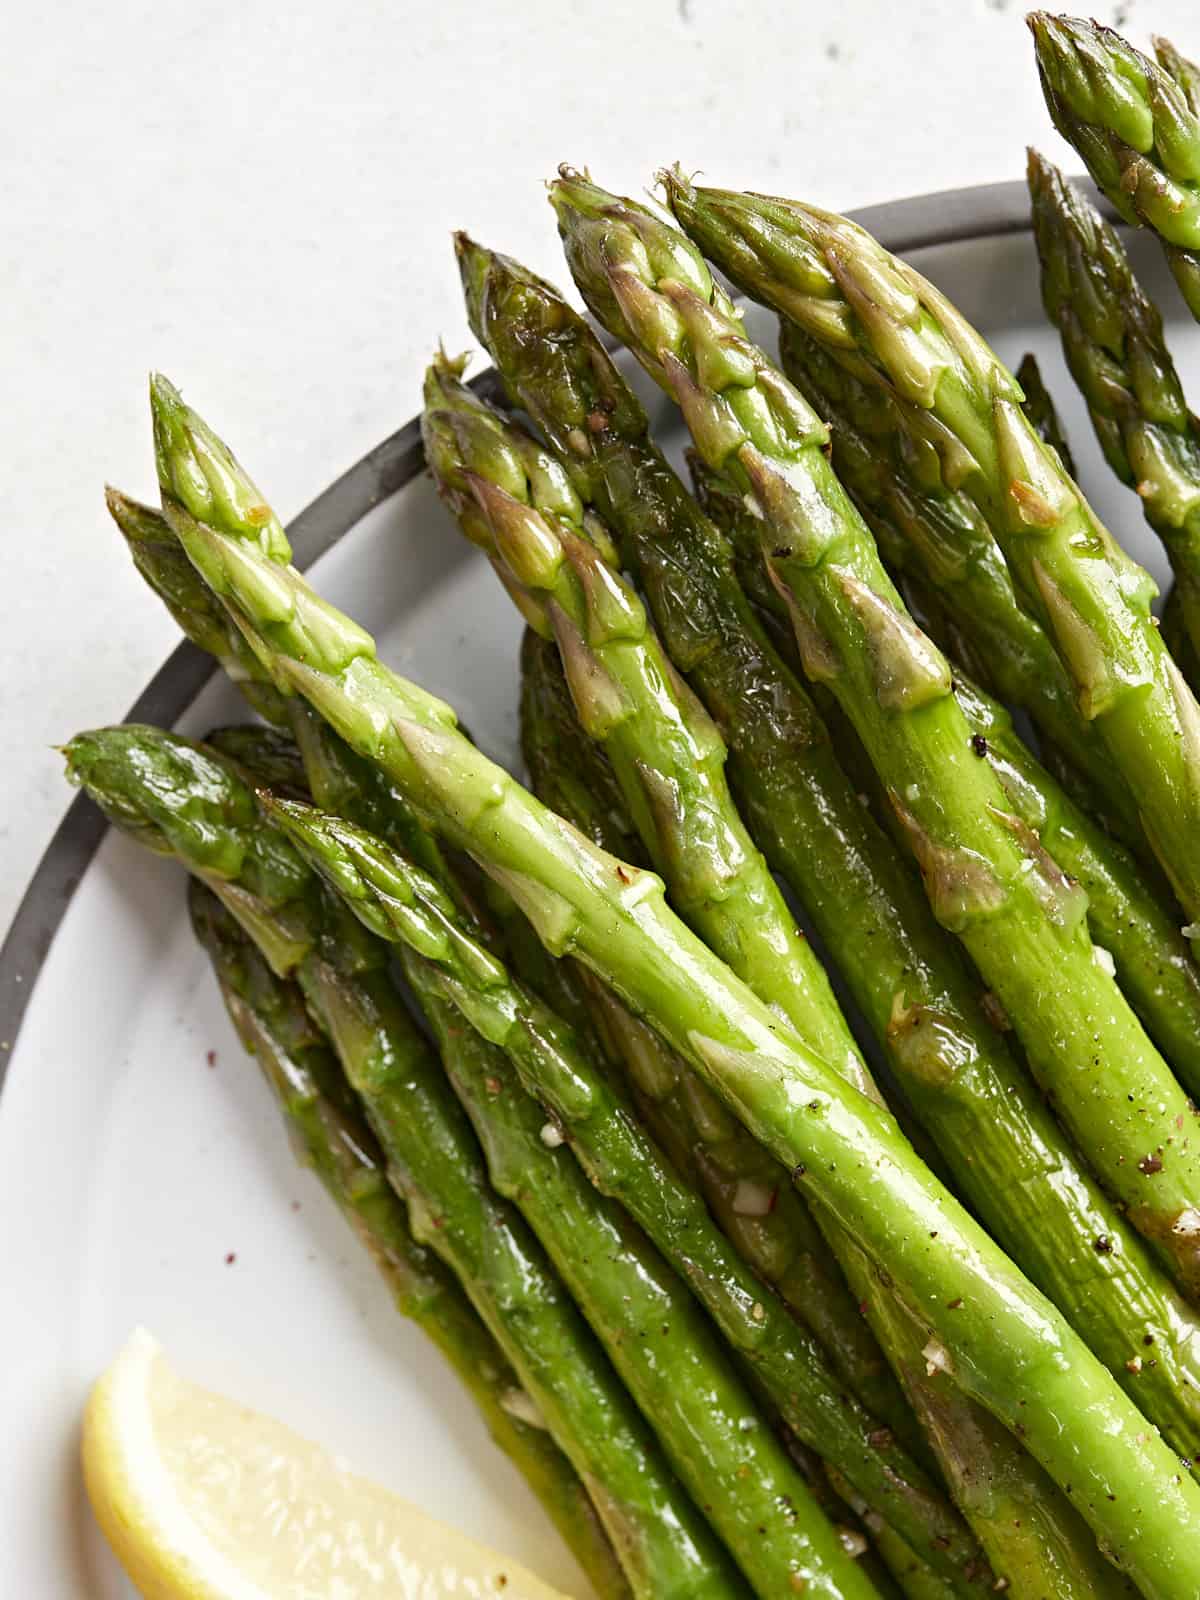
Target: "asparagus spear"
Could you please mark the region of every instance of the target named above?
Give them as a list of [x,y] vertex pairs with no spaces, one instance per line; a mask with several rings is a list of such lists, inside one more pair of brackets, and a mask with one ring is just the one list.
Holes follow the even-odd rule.
[[[306,720],[305,757],[313,791],[324,811],[347,818],[407,853],[414,842],[413,815],[382,772],[351,750],[328,725],[311,716]],[[506,892],[493,883],[489,908],[500,917],[504,933],[527,982],[533,981],[536,993],[566,1001],[565,1017],[579,1020],[578,1034],[593,1039],[574,964],[555,960],[538,941],[531,926]],[[428,834],[417,833],[425,864],[442,889],[456,889],[456,876],[447,870]],[[892,1536],[889,1551],[891,1565],[906,1578],[909,1593],[913,1586],[912,1569],[929,1572],[896,1536]],[[839,1526],[843,1546],[859,1563],[859,1571],[880,1589],[887,1577],[863,1556],[862,1547]],[[806,1483],[816,1492],[823,1480],[813,1478],[813,1463],[820,1459],[811,1455],[803,1467]],[[609,773],[601,788],[615,806],[621,800]],[[831,1510],[827,1497],[815,1496],[837,1526],[845,1511]],[[793,1434],[787,1443],[794,1459],[806,1451]],[[950,1580],[937,1580],[945,1585],[938,1595],[957,1592]],[[436,995],[433,1004],[445,1007],[443,996]],[[855,1505],[866,1505],[856,1494]]]
[[[750,1263],[814,1333],[853,1392],[913,1450],[927,1449],[907,1407],[896,1403],[893,1381],[837,1266],[807,1210],[782,1169],[724,1107],[699,1076],[606,989],[579,970],[607,1052],[628,1070],[643,1115],[658,1141],[701,1188],[724,1229]],[[608,761],[578,725],[556,648],[528,629],[522,644],[521,742],[534,794],[609,853],[643,867],[646,859]]]
[[1074,458],[1051,395],[1045,384],[1035,355],[1028,351],[1017,366],[1016,377],[1023,394],[1023,409],[1028,419],[1042,441],[1055,450],[1066,472],[1072,477],[1076,477]]
[[[322,893],[318,881],[282,835],[262,823],[249,787],[230,766],[191,742],[153,729],[125,726],[77,736],[66,748],[69,777],[84,787],[114,824],[157,853],[177,857],[221,899],[278,974],[295,973],[334,1046],[386,1156],[388,1174],[407,1203],[411,1232],[453,1270],[590,1493],[634,1591],[642,1596],[725,1596],[745,1593],[711,1534],[672,1474],[657,1444],[518,1211],[492,1191],[474,1134],[435,1057],[409,1017],[383,966],[387,952]],[[620,1309],[655,1266],[639,1259],[636,1239],[617,1244],[595,1207],[570,1206],[564,1187],[578,1170],[568,1160],[542,1176],[546,1191],[559,1202],[558,1227],[578,1261],[602,1260],[605,1272],[595,1274]],[[745,1464],[758,1471],[761,1441],[721,1415]],[[626,1328],[608,1323],[609,1347],[639,1351],[637,1305]],[[697,1429],[686,1429],[686,1449],[705,1471],[710,1464]],[[471,1063],[481,1054],[471,1034],[460,1047]],[[676,1354],[686,1363],[688,1345],[681,1339]],[[710,1390],[720,1393],[719,1363]],[[658,1426],[670,1425],[665,1406]],[[457,1046],[451,1063],[462,1070]]]
[[258,723],[244,723],[217,727],[207,733],[203,741],[207,747],[227,757],[239,767],[252,772],[257,783],[290,798],[305,799],[308,795],[308,782],[300,749],[292,734],[280,727]]
[[[819,912],[817,924],[852,975],[856,995],[893,1059],[900,1082],[926,1116],[966,1192],[1017,1259],[1033,1259],[1035,1278],[1078,1323],[1112,1369],[1129,1382],[1127,1364],[1140,1344],[1148,1303],[1159,1308],[1155,1324],[1174,1328],[1186,1365],[1193,1318],[1163,1282],[1114,1206],[1079,1172],[1095,1205],[1085,1232],[1075,1196],[1056,1202],[1065,1229],[1052,1245],[1046,1233],[1045,1174],[1056,1171],[1063,1144],[984,1014],[959,966],[946,961],[951,995],[914,993],[913,973],[929,970],[928,950],[941,944],[926,912],[914,924],[926,933],[923,950],[904,933],[921,899],[870,827],[844,777],[821,786],[826,817],[832,790],[845,823],[837,844],[845,861],[848,841],[877,858],[873,915],[838,929],[845,912],[827,906],[832,895],[810,837],[796,825],[795,795],[807,786],[808,750],[798,762],[777,735],[780,724],[793,729],[815,721],[805,700],[790,698],[787,677],[765,658],[748,674],[753,637],[741,640],[721,675],[711,649],[701,683],[751,768],[740,786],[777,867]],[[672,755],[672,727],[656,726],[655,711],[671,700],[669,668],[639,643],[637,602],[595,548],[576,545],[585,525],[549,459],[442,371],[430,378],[426,426],[433,469],[453,497],[469,480],[475,493],[462,503],[467,532],[490,545],[528,616],[554,627],[577,705],[599,709],[601,741],[614,752],[629,808],[653,809],[647,842],[674,888],[701,850],[709,877],[725,871],[719,919],[713,926],[683,888],[684,913],[759,993],[804,1027],[823,995],[791,986],[784,964],[768,954],[783,947],[769,894],[757,896],[754,932],[746,932],[727,884],[750,877],[751,850],[730,851],[742,825],[720,783],[720,745],[709,736],[707,773],[699,760]],[[1120,944],[1134,987],[1162,1009],[1182,1048],[1197,1057],[1200,975],[1189,993],[1192,963],[1184,961],[1183,1006],[1160,1006],[1175,930],[1139,887],[1129,862],[1091,861],[1098,835],[1084,820],[1081,842],[1049,804],[1030,817],[1029,768],[1014,769],[1012,751],[1004,770],[1023,824],[1045,823],[1048,845],[1061,844],[1069,871],[1086,865],[1090,879],[1105,890],[1104,945]],[[929,1086],[945,1069],[930,1053],[948,1044],[951,1017],[960,1052],[978,1057],[990,1079],[969,1108],[978,1126],[964,1127],[960,1085],[944,1107],[945,1085]],[[1197,1435],[1199,1395],[1179,1366],[1165,1381],[1155,1411],[1190,1453]],[[1102,1324],[1089,1301],[1108,1275],[1094,1245],[1118,1226],[1130,1296],[1126,1305],[1105,1299]],[[1026,1163],[1037,1150],[1042,1180],[1026,1214],[1016,1218],[997,1179],[1018,1153]],[[805,1041],[833,1061],[852,1051],[846,1032],[809,1026]],[[765,725],[753,708],[768,683],[775,718]],[[688,726],[689,705],[678,701],[675,727]],[[595,690],[601,674],[616,686],[607,696]],[[541,537],[541,560],[527,556],[536,534]],[[1063,1260],[1061,1237],[1074,1239],[1075,1249]],[[672,803],[657,806],[650,780]],[[753,966],[754,938],[768,952]],[[724,837],[707,819],[728,818]],[[643,688],[648,681],[658,689],[653,706]],[[705,593],[707,615],[716,611],[717,598]],[[982,1150],[995,1150],[995,1166],[982,1160]],[[618,605],[624,605],[625,625],[615,626]],[[940,1019],[931,1039],[930,1010]],[[559,540],[569,555],[554,559]]]
[[[773,1200],[769,1228],[772,1241],[757,1257],[766,1277],[814,1332],[855,1395],[909,1448],[921,1451],[925,1443],[902,1402],[897,1415],[892,1385],[880,1381],[884,1359],[866,1330],[860,1314],[800,1199],[786,1185],[786,1177],[689,1069],[678,1063],[690,1077],[685,1104],[674,1106],[681,1118],[705,1102],[701,1115],[712,1143],[716,1124],[723,1126],[720,1151],[704,1164],[709,1199],[722,1192],[726,1217],[739,1203],[739,1179],[725,1183],[717,1176],[713,1161],[730,1160],[734,1149],[741,1151],[741,1178],[751,1178],[766,1165],[785,1186]],[[327,812],[351,818],[412,856],[411,831],[403,825],[405,809],[385,784],[381,795],[376,773],[327,728],[314,729],[306,753],[315,796]],[[495,896],[491,908],[500,916],[515,967],[526,983],[583,1033],[590,1029],[589,1005],[598,994],[580,995],[581,968],[551,959],[510,896]],[[623,806],[610,770],[587,773],[596,782],[592,800],[604,810]],[[445,887],[454,885],[435,861],[419,862]],[[767,1222],[741,1218],[741,1233],[768,1228]],[[652,1130],[662,1146],[671,1133],[661,1118]],[[565,771],[559,789],[565,794],[571,783]],[[679,1146],[672,1141],[669,1152],[674,1158]],[[532,934],[537,956],[527,947]]]
[[1093,22],[1035,11],[1029,16],[1043,92],[1055,126],[1082,158],[1095,182],[1127,223],[1148,225],[1159,237],[1176,280],[1194,316],[1200,317],[1200,107],[1197,103],[1196,70],[1165,41],[1156,41],[1158,61],[1152,61],[1112,30]]
[[[985,555],[976,573],[988,570],[996,577],[957,581],[956,546],[946,533],[971,528],[970,509],[925,494],[902,464],[882,462],[829,394],[846,395],[857,419],[868,393],[813,348],[804,334],[785,331],[784,348],[812,379],[833,422],[833,463],[862,508],[871,505],[870,524],[880,550],[894,570],[919,572],[923,627],[930,611],[927,583],[953,612],[958,624],[926,629],[951,650],[960,703],[979,747],[999,756],[995,738],[1006,714],[971,686],[958,662],[965,656],[972,674],[980,659],[1004,692],[1032,678],[1044,688],[1053,684],[1056,660],[1037,624],[1020,609],[1012,590],[991,610],[987,590],[1004,597],[1000,576]],[[1088,895],[1088,922],[1094,942],[1112,955],[1123,992],[1190,1092],[1200,1095],[1200,967],[1191,959],[1171,896],[1152,868],[1139,867],[1012,735],[999,774],[1013,809],[1040,832],[1041,843],[1063,872],[1082,883]],[[707,496],[715,514],[730,521],[734,543],[753,559],[759,543],[758,526],[732,488],[724,491],[708,481]],[[914,591],[911,577],[903,580],[906,597]],[[1053,732],[1054,722],[1043,716],[1042,726]]]
[[255,712],[273,725],[287,726],[288,705],[260,670],[250,649],[192,568],[160,510],[145,505],[110,486],[105,489],[106,506],[123,537],[137,571],[162,600],[185,636],[202,650],[215,657]]
[[818,1055],[845,1067],[849,1080],[866,1090],[867,1074],[822,966],[797,928],[780,891],[735,810],[724,777],[726,750],[719,731],[695,698],[679,683],[632,587],[621,576],[607,530],[595,516],[587,516],[559,462],[513,422],[485,404],[461,380],[462,366],[440,358],[427,371],[423,423],[426,455],[441,492],[471,540],[484,548],[530,625],[557,643],[581,723],[609,754],[626,805],[681,914],[749,984],[781,1007]]
[[[877,1276],[867,1272],[864,1286],[877,1319],[886,1319],[890,1350],[915,1408],[934,1441],[959,1503],[997,1572],[1003,1573],[1014,1595],[1044,1595],[1048,1590],[1070,1593],[1074,1583],[1108,1592],[1113,1584],[1112,1569],[1106,1569],[1087,1530],[1066,1501],[1020,1447],[985,1411],[943,1384],[934,1384],[927,1375],[919,1326],[883,1294]],[[681,1067],[656,1034],[597,984],[631,1069],[652,1103],[670,1095],[663,1121],[685,1128],[696,1093],[672,1094]],[[591,742],[565,731],[553,739],[538,740],[538,766],[569,765],[580,780],[571,791],[577,796],[603,792],[603,759]],[[867,1517],[878,1546],[907,1593],[924,1594],[925,1578],[920,1574],[914,1591],[910,1557],[895,1549],[888,1530]],[[565,815],[591,839],[609,849],[625,842],[606,816],[586,806]],[[534,655],[540,694],[523,693],[523,723],[540,716],[552,694],[545,651]],[[720,1135],[731,1119],[710,1094],[717,1115],[704,1106],[705,1122]],[[753,1183],[757,1169],[738,1163],[729,1163],[729,1178]],[[761,1224],[766,1229],[776,1216],[773,1208]],[[556,716],[556,729],[567,719]],[[759,1186],[772,1180],[768,1171]]]
[[700,1198],[682,1182],[640,1127],[628,1104],[590,1060],[571,1027],[510,976],[502,962],[478,943],[444,890],[405,857],[365,831],[296,802],[274,801],[268,809],[303,855],[375,935],[410,945],[439,976],[434,986],[481,1034],[506,1052],[530,1097],[547,1106],[598,1191],[620,1202],[680,1272],[779,1413],[803,1441],[829,1458],[923,1558],[948,1574],[973,1578],[978,1552],[968,1533],[928,1480],[872,1418],[840,1394],[815,1343],[805,1341],[780,1303],[764,1293],[711,1220]]
[[301,693],[359,753],[382,768],[416,811],[512,891],[552,952],[577,955],[683,1054],[809,1192],[817,1192],[893,1281],[929,1335],[926,1361],[970,1393],[1009,1428],[1072,1499],[1111,1558],[1138,1584],[1147,1600],[1170,1600],[1200,1585],[1200,1553],[1189,1536],[1200,1516],[1200,1491],[1060,1315],[1028,1284],[960,1205],[921,1167],[887,1115],[819,1059],[667,909],[660,881],[609,857],[543,807],[460,734],[451,707],[380,664],[371,636],[315,593],[261,535],[271,513],[236,463],[227,477],[212,460],[212,434],[161,379],[152,387],[165,511],[184,547],[280,687]]
[[[461,381],[461,367],[441,357],[428,372],[423,423],[427,460],[468,536],[484,547],[525,617],[557,641],[581,720],[612,756],[622,794],[684,917],[762,998],[788,1016],[809,1047],[837,1065],[853,1086],[877,1095],[821,966],[799,934],[782,894],[738,815],[724,779],[725,746],[703,709],[681,684],[648,626],[640,601],[616,569],[605,531],[594,516],[586,517],[560,464],[521,430],[482,402]],[[828,1217],[819,1217],[836,1256],[859,1256]]]
[[[996,1030],[972,979],[946,949],[919,888],[866,816],[855,792],[844,782],[822,791],[841,801],[849,845],[838,858],[844,874],[862,862],[872,873],[855,877],[853,945],[840,960],[891,1058],[897,1078],[948,1161],[957,1187],[1000,1243],[1055,1303],[1176,1449],[1192,1461],[1200,1451],[1200,1319],[1163,1278],[1130,1226],[1076,1157]],[[749,815],[780,873],[792,883],[811,873],[816,846],[808,834],[789,834],[782,825],[800,779],[778,750],[755,765],[746,785]],[[1039,803],[1030,775],[1036,769],[998,706],[980,698],[979,714],[992,758],[1007,775],[1027,814]],[[539,769],[557,760],[571,767],[578,796],[602,792],[603,778],[582,740],[572,742],[559,717],[556,735],[529,759],[536,791]],[[584,799],[563,814],[595,842],[628,860],[627,837]],[[643,1074],[648,1086],[672,1084],[671,1063],[662,1061],[651,1037],[634,1042],[633,1060],[649,1058]],[[1043,808],[1065,839],[1089,839],[1089,824],[1047,797]],[[1081,870],[1103,884],[1104,867],[1084,858]],[[973,1063],[967,1077],[945,1070],[954,1058]],[[526,722],[539,713],[528,693],[522,703]],[[1158,1364],[1151,1368],[1143,1355],[1150,1337]],[[671,1120],[678,1125],[687,1113],[672,1102]],[[767,1175],[750,1166],[750,1178],[763,1185]],[[1113,895],[1114,917],[1125,902]]]
[[[430,1022],[451,1079],[483,1145],[492,1182],[527,1218],[588,1319],[601,1334],[618,1372],[664,1443],[675,1470],[741,1567],[754,1593],[763,1597],[792,1590],[838,1600],[868,1600],[871,1590],[738,1377],[691,1295],[615,1203],[593,1194],[569,1150],[558,1148],[559,1125],[525,1094],[505,1055],[460,1015],[430,961],[403,959],[405,975]],[[743,1594],[743,1588],[723,1573],[719,1591],[710,1575],[711,1592]]]
[[579,1476],[551,1438],[514,1371],[450,1271],[411,1236],[403,1203],[387,1183],[384,1157],[368,1128],[346,1103],[349,1097],[332,1051],[310,1021],[299,986],[275,976],[246,934],[211,892],[193,878],[189,890],[189,909],[196,936],[210,957],[230,1018],[246,1050],[255,1057],[283,1112],[298,1157],[315,1172],[372,1257],[399,1311],[416,1322],[440,1351],[480,1410],[495,1444],[511,1459],[540,1501],[602,1600],[619,1600],[631,1593],[612,1546]]
[[[786,592],[806,672],[829,687],[853,723],[904,822],[936,916],[961,937],[976,966],[1011,1018],[1031,1065],[1102,1181],[1189,1294],[1200,1293],[1200,1167],[1185,1131],[1193,1110],[1108,973],[1095,963],[1086,925],[1086,897],[1059,869],[1012,806],[990,765],[978,758],[945,658],[912,622],[879,559],[874,542],[835,476],[823,450],[828,431],[795,389],[740,335],[697,252],[680,235],[645,212],[640,235],[613,215],[617,204],[578,180],[561,180],[553,193],[585,293],[620,324],[615,294],[622,294],[639,327],[626,330],[646,363],[679,388],[693,438],[711,466],[727,472],[763,513],[759,538],[777,584]],[[727,365],[741,359],[740,381],[714,390],[721,371],[704,353],[711,342]],[[696,288],[683,288],[677,276],[681,257],[689,263]],[[653,226],[656,261],[647,261],[645,238]],[[1061,973],[1063,984],[1046,986],[1046,972]]]
[[1055,167],[1031,150],[1028,171],[1044,301],[1049,318],[1060,333],[1068,366],[1086,401],[1102,450],[1117,476],[1136,489],[1147,519],[1163,540],[1193,645],[1200,639],[1200,426],[1189,410],[1164,335],[1160,313],[1138,284],[1117,233]]
[[[797,321],[848,364],[890,384],[910,425],[951,486],[962,486],[983,510],[1026,601],[1044,623],[1077,690],[1081,711],[1096,726],[1139,807],[1143,828],[1190,917],[1200,916],[1200,709],[1164,647],[1149,607],[1156,590],[1152,578],[1117,546],[1051,451],[1042,444],[1021,411],[1018,385],[980,337],[929,283],[849,222],[793,202],[696,189],[674,173],[667,178],[672,207],[700,244],[744,286]],[[794,438],[811,426],[811,421],[794,423]],[[751,243],[766,231],[771,248]]]
[[[783,369],[830,425],[834,467],[890,565],[903,571],[916,570],[939,592],[953,628],[954,654],[1003,699],[1026,710],[1037,727],[1090,782],[1127,842],[1145,847],[1137,807],[1094,727],[1080,714],[1073,685],[1045,629],[1022,605],[1003,557],[983,515],[963,491],[946,492],[928,484],[928,464],[905,445],[902,414],[887,391],[843,370],[825,349],[795,324],[784,322],[780,346]],[[746,528],[746,514],[734,491],[733,513]],[[758,540],[746,538],[759,567]]]
[[[406,850],[413,839],[409,813],[378,770],[362,760],[328,726],[311,720],[305,755],[314,793],[326,811],[351,818]],[[539,993],[567,1001],[566,1015],[588,1025],[587,1006],[580,993],[579,976],[587,976],[573,963],[553,960],[537,940],[529,924],[510,897],[502,892],[493,896],[491,908],[501,917],[504,932],[523,977]],[[917,1600],[932,1600],[957,1592],[959,1579],[940,1579],[868,1508],[865,1500],[841,1480],[858,1513],[867,1512],[875,1529],[875,1544],[887,1554],[887,1571],[895,1571],[905,1593]],[[691,1105],[699,1093],[708,1096],[710,1121],[716,1115],[734,1127],[758,1154],[759,1160],[771,1161],[703,1086],[700,1080],[692,1077]],[[600,778],[594,792],[595,800],[619,810],[622,803],[611,774],[602,765],[587,776]],[[861,1546],[846,1544],[878,1589],[886,1577],[859,1554]],[[606,990],[592,980],[593,997],[603,996],[631,1024],[635,1021]],[[1005,1506],[1010,1523],[1014,1514],[1029,1516],[1029,1506]],[[839,1512],[818,1495],[819,1501],[837,1525]],[[431,871],[452,887],[454,877],[443,877],[437,863],[430,863]],[[786,1189],[777,1210],[784,1214],[791,1191]],[[812,1463],[820,1460],[813,1456],[804,1474],[813,1488]],[[794,1456],[802,1448],[793,1434],[788,1445]],[[837,1339],[845,1340],[845,1327],[833,1330]],[[537,950],[538,960],[530,949],[530,935]],[[807,1225],[818,1245],[821,1238]],[[658,1138],[662,1123],[652,1130]],[[538,643],[531,632],[526,639]],[[981,1563],[980,1582],[985,1577]]]
[[[444,1063],[483,1147],[492,1185],[522,1211],[611,1356],[646,1417],[661,1435],[682,1476],[760,1592],[795,1577],[811,1584],[814,1592],[867,1593],[832,1531],[817,1512],[783,1448],[760,1420],[749,1394],[731,1372],[702,1312],[616,1205],[600,1201],[569,1154],[558,1155],[553,1122],[523,1093],[502,1051],[465,1026],[432,961],[411,946],[401,951],[404,973],[434,1031]],[[324,960],[310,977],[307,962],[301,969],[307,991],[341,1049],[359,1051],[364,1030],[371,1039],[394,1026],[377,991],[364,997],[361,981],[347,994],[343,976]],[[899,1453],[880,1447],[865,1425],[858,1443],[857,1476],[869,1480],[889,1503],[910,1494]],[[370,1101],[389,1155],[398,1136],[388,1131],[403,1109],[391,1091]],[[935,1502],[921,1508],[919,1483],[912,1490],[912,1515],[924,1508],[932,1525],[925,1537],[944,1537],[948,1525]],[[829,1428],[836,1424],[840,1397],[831,1387],[822,1415]],[[344,930],[322,935],[321,948],[326,954]],[[317,774],[324,780],[331,766],[327,747]],[[789,1374],[798,1384],[805,1376],[794,1363]]]

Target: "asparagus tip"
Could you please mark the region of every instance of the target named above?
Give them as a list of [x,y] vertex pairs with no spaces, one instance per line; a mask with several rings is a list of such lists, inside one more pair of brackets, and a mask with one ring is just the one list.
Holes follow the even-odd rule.
[[124,538],[131,543],[155,542],[162,539],[166,533],[161,512],[156,509],[126,494],[112,485],[105,485],[104,493],[106,508]]
[[660,168],[655,175],[655,185],[662,191],[664,203],[671,212],[675,212],[677,204],[685,205],[695,199],[694,174],[689,175],[685,173],[680,162]]
[[149,391],[152,410],[177,415],[186,409],[180,390],[162,373],[153,371],[149,375]]

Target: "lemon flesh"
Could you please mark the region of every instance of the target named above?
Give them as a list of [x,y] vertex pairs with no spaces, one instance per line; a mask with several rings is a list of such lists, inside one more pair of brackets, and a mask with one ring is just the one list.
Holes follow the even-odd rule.
[[562,1596],[524,1568],[431,1518],[379,1485],[350,1473],[337,1458],[279,1423],[185,1381],[172,1370],[154,1338],[138,1329],[92,1391],[83,1420],[82,1458],[88,1494],[98,1522],[127,1574],[146,1600],[394,1600],[492,1600],[563,1600]]

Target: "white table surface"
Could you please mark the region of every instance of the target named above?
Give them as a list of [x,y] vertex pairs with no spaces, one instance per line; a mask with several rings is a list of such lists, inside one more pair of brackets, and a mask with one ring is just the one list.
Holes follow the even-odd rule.
[[[165,370],[238,450],[285,519],[417,408],[422,367],[439,336],[454,349],[469,343],[447,233],[461,225],[559,280],[564,276],[542,183],[560,160],[589,165],[599,182],[636,193],[657,165],[677,159],[716,182],[793,192],[840,209],[922,191],[1020,176],[1028,141],[1077,166],[1048,127],[1019,0],[806,0],[734,7],[715,0],[526,0],[519,6],[457,0],[268,4],[263,0],[128,0],[101,6],[71,2],[18,8],[7,18],[0,84],[0,385],[5,393],[0,508],[5,558],[0,593],[0,757],[6,777],[0,829],[0,928],[4,928],[68,798],[53,746],[79,728],[119,718],[173,643],[172,625],[135,576],[102,509],[105,479],[146,496],[154,490],[144,385],[149,367]],[[1095,0],[1090,9],[1143,43],[1153,29],[1200,54],[1194,0]]]

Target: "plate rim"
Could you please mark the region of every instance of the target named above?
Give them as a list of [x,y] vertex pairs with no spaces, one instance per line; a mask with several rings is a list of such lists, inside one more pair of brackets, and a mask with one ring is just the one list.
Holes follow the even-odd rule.
[[[75,893],[111,825],[82,792],[70,804],[33,872],[0,947],[0,1094],[15,1054],[21,1027],[54,940]],[[1031,231],[1028,191],[1024,180],[1004,180],[903,197],[858,208],[846,214],[896,253]],[[348,534],[372,509],[408,485],[425,469],[418,415],[369,450],[302,509],[287,527],[296,565],[302,572]],[[185,640],[173,649],[121,720],[173,726],[219,669],[199,648]],[[473,380],[473,387],[488,396],[499,389],[495,369],[488,367]],[[1086,177],[1072,176],[1110,216],[1112,212]]]

